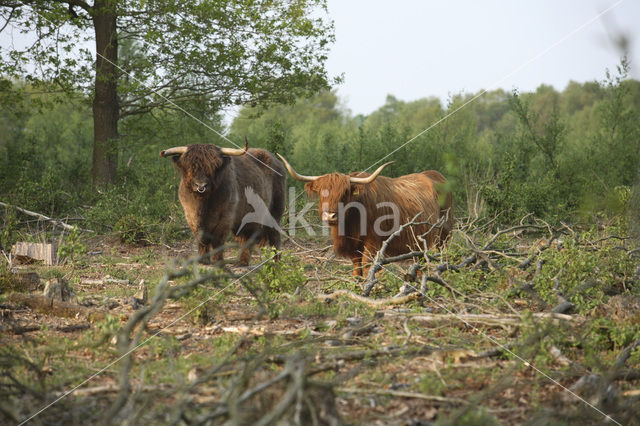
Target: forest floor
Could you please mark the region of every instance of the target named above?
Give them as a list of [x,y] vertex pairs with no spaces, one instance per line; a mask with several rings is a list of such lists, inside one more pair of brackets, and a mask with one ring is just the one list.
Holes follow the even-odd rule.
[[[15,265],[14,271],[37,272],[40,283],[28,288],[9,287],[7,270],[0,300],[0,423],[71,424],[109,422],[137,424],[216,424],[228,421],[237,424],[407,424],[570,424],[577,423],[640,424],[640,259],[632,240],[614,235],[610,229],[588,232],[517,228],[501,234],[463,230],[444,253],[437,253],[414,283],[406,281],[412,261],[383,265],[371,295],[362,297],[364,280],[352,278],[350,262],[333,257],[329,237],[285,240],[283,257],[275,264],[268,250],[255,250],[250,268],[205,266],[190,262],[194,254],[191,241],[165,245],[130,246],[108,237],[91,237],[83,241],[89,251],[59,266]],[[67,281],[76,296],[66,304],[40,302],[45,281],[53,279]],[[135,300],[142,286],[148,289],[148,301]],[[420,294],[422,276],[428,277],[424,300]]]

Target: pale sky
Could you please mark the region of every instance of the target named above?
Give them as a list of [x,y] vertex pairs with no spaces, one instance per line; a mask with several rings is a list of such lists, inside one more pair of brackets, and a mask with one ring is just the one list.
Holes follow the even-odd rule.
[[[338,94],[354,114],[367,114],[383,105],[388,93],[401,100],[409,101],[434,95],[446,101],[449,95],[462,92],[475,93],[482,89],[491,90],[500,87],[510,91],[514,88],[524,91],[534,90],[541,84],[549,84],[562,91],[570,80],[581,82],[604,79],[606,67],[614,71],[621,55],[611,38],[623,34],[629,38],[633,77],[640,80],[640,25],[640,0],[534,0],[529,1],[429,0],[328,0],[329,15],[335,22],[336,41],[329,56],[327,66],[331,75],[344,74],[344,83],[338,87]],[[582,28],[578,29],[606,9],[615,5],[612,10]]]

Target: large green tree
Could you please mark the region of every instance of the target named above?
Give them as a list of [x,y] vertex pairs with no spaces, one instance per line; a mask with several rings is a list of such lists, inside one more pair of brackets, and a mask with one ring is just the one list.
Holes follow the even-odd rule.
[[[93,159],[93,178],[96,185],[110,184],[116,180],[119,138],[118,123],[127,117],[164,108],[187,110],[197,104],[212,114],[231,104],[265,104],[273,102],[286,103],[330,86],[331,82],[324,65],[329,46],[333,39],[333,24],[326,16],[326,0],[92,0],[0,0],[0,35],[3,41],[0,47],[0,79],[26,80],[31,85],[45,84],[65,92],[83,91],[92,102],[94,136]],[[126,46],[130,54],[123,54],[119,46]]]

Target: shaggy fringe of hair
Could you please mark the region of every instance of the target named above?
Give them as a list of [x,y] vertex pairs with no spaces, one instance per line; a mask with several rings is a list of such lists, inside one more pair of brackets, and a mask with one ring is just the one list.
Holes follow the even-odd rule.
[[213,176],[218,168],[224,163],[220,149],[213,145],[201,144],[189,145],[189,149],[179,158],[179,164],[188,165],[190,166],[185,169],[186,178],[190,179],[194,176]]

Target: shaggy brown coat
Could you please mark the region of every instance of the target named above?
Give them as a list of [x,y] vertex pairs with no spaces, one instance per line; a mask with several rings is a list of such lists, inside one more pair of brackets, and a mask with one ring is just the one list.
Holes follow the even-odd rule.
[[[394,178],[379,176],[372,182],[365,184],[354,184],[349,181],[349,177],[365,177],[371,174],[364,172],[356,172],[349,175],[338,173],[327,174],[305,184],[306,193],[319,195],[319,213],[328,212],[334,215],[335,220],[329,222],[334,246],[334,251],[337,256],[350,258],[354,266],[353,275],[367,274],[370,263],[390,233],[422,212],[416,221],[434,224],[444,216],[442,227],[435,228],[425,237],[429,248],[439,247],[449,237],[454,224],[452,193],[442,191],[447,180],[435,169]],[[391,241],[386,251],[387,255],[393,256],[407,253],[422,248],[416,237],[427,232],[432,227],[426,224],[407,228]],[[361,213],[355,206],[343,210],[344,218],[338,217],[340,202],[345,206],[353,202],[362,204],[366,216],[365,229],[361,229]],[[387,206],[378,207],[379,203],[394,203],[398,210],[399,217],[394,230],[393,209]],[[388,235],[377,235],[374,224],[379,221],[378,229]]]
[[190,144],[184,154],[173,157],[174,164],[181,175],[179,190],[179,198],[188,224],[198,242],[198,251],[200,255],[214,250],[211,260],[215,261],[223,259],[222,246],[231,231],[243,247],[239,257],[239,264],[248,264],[251,256],[249,248],[244,244],[250,239],[270,244],[278,250],[281,244],[279,229],[264,226],[259,223],[242,223],[243,218],[256,210],[248,202],[246,194],[247,188],[261,198],[275,222],[279,224],[285,208],[285,170],[281,162],[271,153],[265,150],[256,148],[249,149],[246,154],[239,156],[231,156],[223,155],[218,147],[208,144]]

